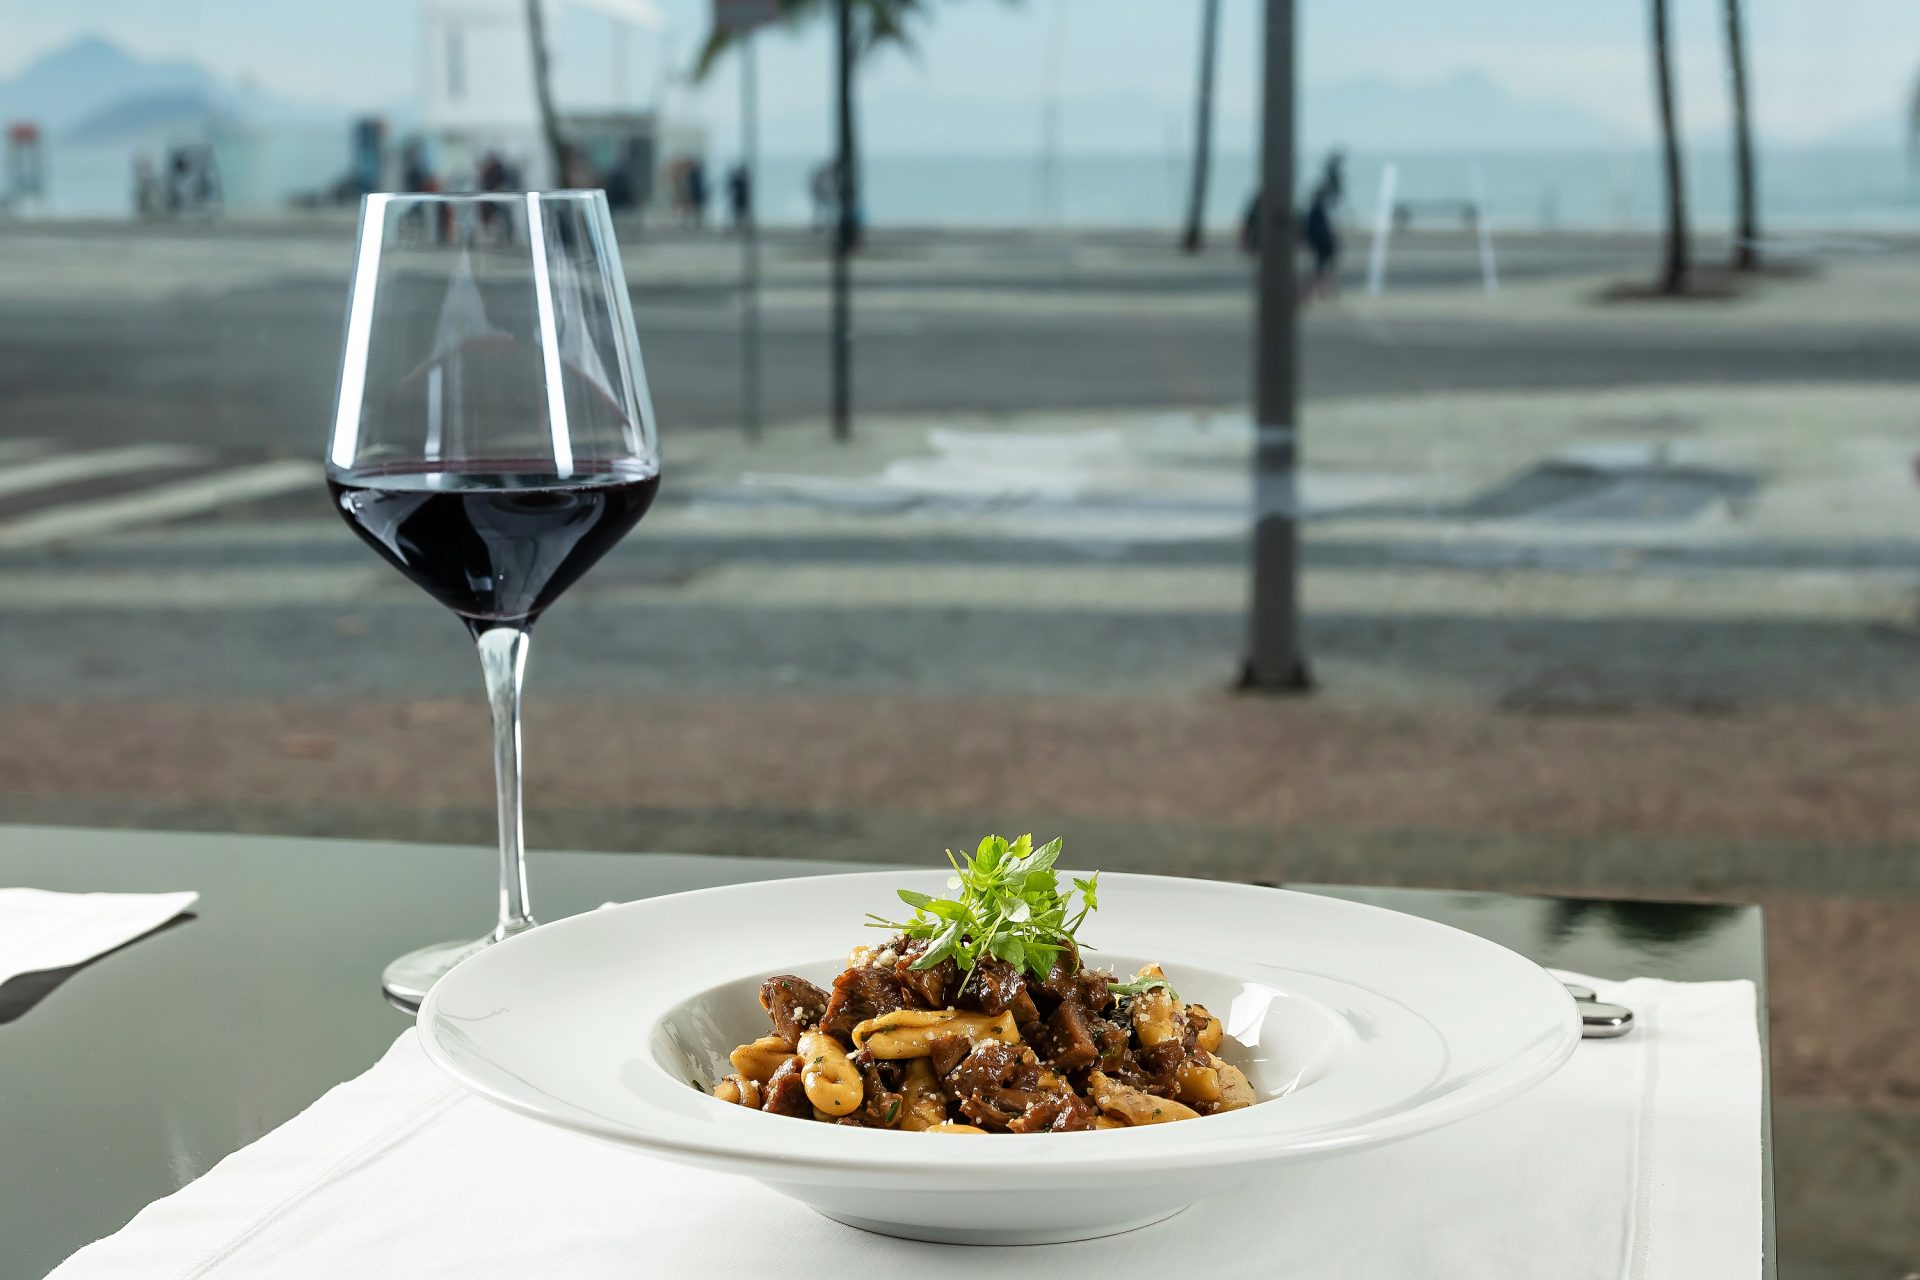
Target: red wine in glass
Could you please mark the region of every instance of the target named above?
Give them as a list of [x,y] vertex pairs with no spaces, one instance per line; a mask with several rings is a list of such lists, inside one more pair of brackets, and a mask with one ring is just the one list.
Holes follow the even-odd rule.
[[603,192],[562,191],[459,195],[374,193],[363,199],[326,469],[332,503],[356,534],[384,559],[464,620],[475,641],[492,716],[500,859],[499,916],[490,935],[421,947],[390,962],[381,980],[389,1000],[415,1009],[440,975],[469,955],[536,925],[527,894],[522,813],[521,697],[531,632],[539,617],[646,514],[661,481],[659,444],[623,267]]
[[660,485],[657,469],[602,464],[563,478],[528,461],[467,459],[455,464],[399,463],[328,478],[334,505],[356,534],[399,571],[465,620],[476,634],[501,625],[528,626],[645,516]]

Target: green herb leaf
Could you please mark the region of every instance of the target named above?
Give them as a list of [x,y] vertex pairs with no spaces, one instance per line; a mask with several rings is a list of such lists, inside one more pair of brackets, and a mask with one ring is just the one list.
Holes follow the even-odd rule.
[[1167,979],[1160,977],[1148,977],[1135,979],[1123,982],[1109,981],[1107,990],[1113,994],[1123,996],[1137,995],[1158,988],[1164,988],[1176,999],[1180,998]]
[[892,1125],[895,1121],[901,1105],[901,1100],[896,1097],[890,1104],[884,1118],[883,1123],[887,1125]]
[[1013,841],[989,834],[965,860],[948,849],[950,897],[937,897],[908,890],[897,890],[899,899],[915,909],[912,919],[900,923],[869,915],[873,927],[886,927],[928,944],[910,967],[927,971],[951,958],[963,970],[963,984],[985,958],[993,957],[1043,980],[1060,955],[1073,946],[1077,928],[1097,905],[1097,873],[1085,879],[1074,878],[1064,891],[1055,868],[1064,844],[1058,837],[1035,849],[1030,834]]

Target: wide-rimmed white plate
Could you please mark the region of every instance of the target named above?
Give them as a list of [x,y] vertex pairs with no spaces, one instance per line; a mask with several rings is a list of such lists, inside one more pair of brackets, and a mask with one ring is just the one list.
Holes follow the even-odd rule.
[[848,947],[878,936],[860,927],[866,911],[893,912],[898,886],[942,894],[945,874],[884,872],[743,884],[643,900],[547,924],[478,953],[440,980],[421,1006],[418,1028],[428,1056],[472,1090],[520,1113],[666,1158],[748,1175],[854,1226],[919,1238],[989,1244],[1077,1239],[1143,1225],[1266,1170],[1410,1137],[1498,1104],[1550,1076],[1579,1044],[1579,1017],[1563,986],[1531,961],[1479,937],[1414,917],[1341,900],[1242,885],[1136,875],[1103,875],[1099,911],[1080,929],[1089,962],[1126,971],[1158,959],[1182,995],[1222,1015],[1231,1041],[1222,1054],[1242,1066],[1264,1101],[1240,1112],[1138,1129],[975,1138],[859,1129],[769,1115],[718,1102],[697,1088],[724,1075],[730,1049],[769,1030],[756,993],[766,975],[794,972],[824,986],[841,970]]

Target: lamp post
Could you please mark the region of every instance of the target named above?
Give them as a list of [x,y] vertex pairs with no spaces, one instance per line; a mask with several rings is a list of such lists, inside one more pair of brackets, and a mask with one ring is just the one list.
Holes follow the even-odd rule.
[[1311,686],[1301,642],[1298,592],[1297,311],[1295,187],[1295,0],[1265,0],[1264,64],[1254,400],[1255,422],[1252,569],[1247,648],[1240,683],[1245,690],[1300,693]]

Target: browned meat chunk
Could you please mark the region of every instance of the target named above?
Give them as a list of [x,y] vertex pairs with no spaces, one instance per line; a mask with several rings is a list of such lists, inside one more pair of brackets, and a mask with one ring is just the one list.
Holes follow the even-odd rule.
[[861,967],[844,970],[835,980],[820,1023],[821,1029],[844,1040],[850,1039],[855,1026],[861,1022],[906,1007],[900,986],[893,973],[879,968]]
[[1109,991],[1110,975],[1103,970],[1083,970],[1074,978],[1079,997],[1092,1011],[1099,1012],[1106,1010],[1114,1001]]
[[817,1024],[827,1006],[828,993],[802,978],[792,975],[779,975],[767,979],[761,986],[759,996],[761,1005],[769,1014],[777,1035],[789,1044],[796,1044],[801,1030]]
[[1100,1051],[1101,1070],[1111,1072],[1112,1068],[1125,1060],[1129,1042],[1129,1030],[1124,1024],[1096,1017],[1093,1021],[1094,1036]]
[[948,1082],[961,1095],[1002,1088],[1031,1089],[1037,1086],[1039,1068],[1030,1051],[1021,1046],[994,1040],[984,1040],[975,1044],[967,1057],[948,1073]]
[[1036,1002],[1043,1012],[1050,1013],[1059,1002],[1072,1000],[1082,1004],[1092,1013],[1105,1013],[1114,1002],[1108,988],[1110,975],[1101,970],[1085,970],[1069,976],[1062,976],[1057,965],[1049,979],[1034,991]]
[[1072,1072],[1091,1066],[1101,1058],[1100,1049],[1094,1038],[1093,1017],[1078,1000],[1062,1000],[1047,1019],[1035,1042],[1050,1063],[1058,1070]]
[[946,1081],[959,1100],[960,1111],[971,1123],[992,1131],[1033,1132],[1093,1128],[1096,1112],[1073,1094],[1059,1078],[1045,1071],[1030,1049],[998,1042],[982,1041],[949,1073]]
[[1033,1101],[1033,1091],[1041,1079],[1041,1067],[1031,1052],[1019,1044],[1003,1044],[998,1040],[982,1040],[944,1076],[948,1091],[960,1101],[960,1115],[987,1130],[1002,1130]]
[[1044,981],[1034,986],[1033,995],[1043,1014],[1051,1014],[1052,1008],[1076,990],[1073,979],[1080,970],[1080,963],[1076,947],[1068,946],[1055,959]]
[[1039,1034],[1043,1026],[1039,1012],[1030,994],[1024,987],[1010,1002],[1008,1006],[1022,1035],[1030,1040]]
[[959,977],[958,966],[949,958],[928,969],[916,970],[912,966],[926,951],[928,944],[926,940],[910,940],[899,951],[900,958],[894,967],[894,973],[906,997],[916,1008],[941,1009],[948,1007],[952,990]]
[[959,1104],[962,1115],[977,1126],[993,1131],[1008,1131],[1012,1123],[1033,1105],[1038,1096],[1031,1091],[1012,1089],[991,1089],[962,1097]]
[[930,1061],[937,1078],[944,1081],[959,1063],[971,1053],[973,1044],[966,1036],[958,1034],[936,1037],[930,1044]]
[[1009,1132],[1028,1133],[1048,1131],[1063,1132],[1096,1128],[1097,1110],[1067,1089],[1062,1088],[1040,1092],[1021,1114],[1008,1121]]
[[959,994],[958,1007],[995,1015],[1008,1009],[1016,997],[1024,993],[1026,984],[1020,972],[1011,965],[993,958],[985,958],[978,963]]
[[1177,1090],[1177,1069],[1187,1056],[1178,1041],[1168,1041],[1151,1047],[1139,1050],[1134,1055],[1147,1082],[1143,1087],[1147,1092],[1171,1098]]
[[1013,1119],[1025,1112],[1037,1099],[1041,1068],[1030,1049],[997,1041],[976,1042],[969,1054],[947,1074],[945,1083],[958,1099],[962,1114],[972,1123],[990,1130],[1005,1130]]
[[804,1060],[796,1054],[780,1066],[764,1087],[762,1110],[772,1113],[805,1118],[812,1115],[812,1105],[805,1093],[802,1076]]
[[850,1055],[850,1060],[863,1076],[863,1105],[855,1114],[866,1127],[885,1128],[897,1127],[905,1106],[904,1095],[898,1090],[890,1076],[897,1077],[897,1063],[876,1061],[870,1052],[862,1050]]

